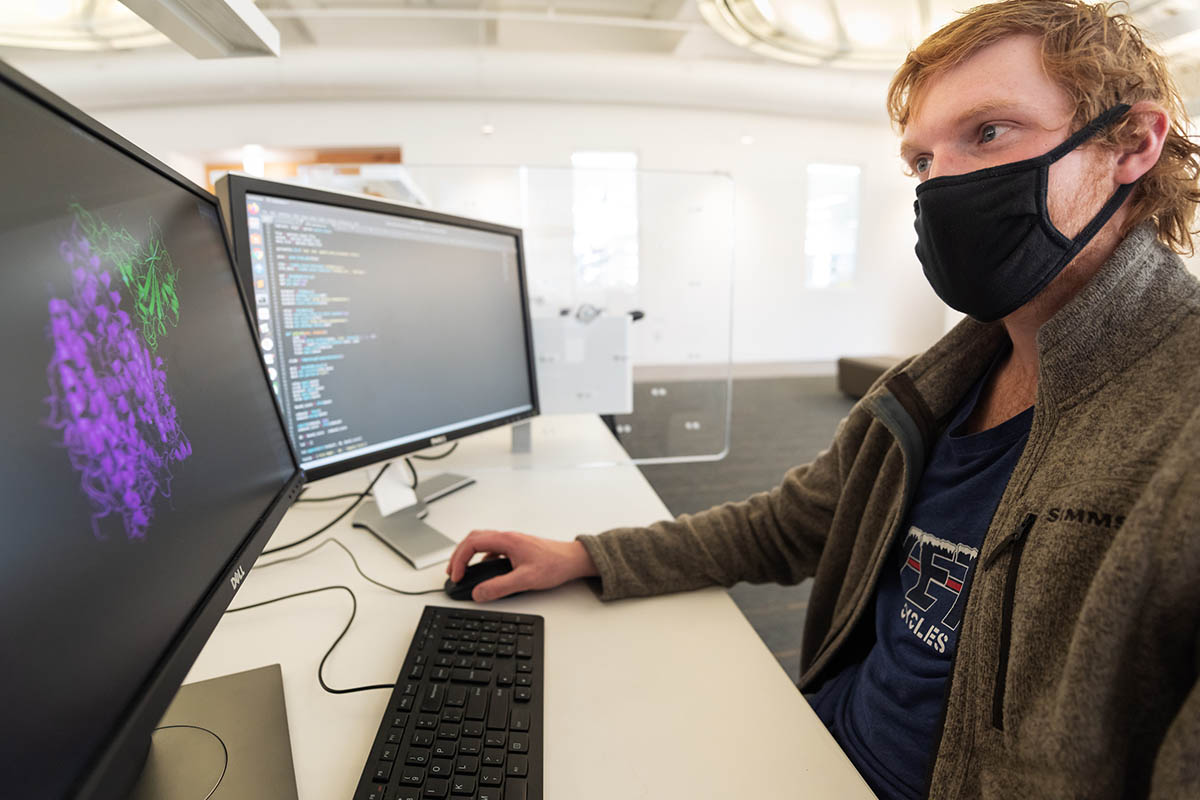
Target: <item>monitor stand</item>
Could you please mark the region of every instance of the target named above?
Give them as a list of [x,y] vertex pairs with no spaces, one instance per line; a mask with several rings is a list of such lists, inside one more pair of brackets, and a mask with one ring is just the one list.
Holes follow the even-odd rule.
[[266,796],[283,800],[298,799],[279,664],[181,686],[153,734],[149,753],[140,777],[127,800],[249,800]]
[[474,478],[451,473],[443,473],[423,480],[416,489],[416,503],[384,516],[375,500],[370,498],[364,499],[355,513],[352,526],[368,530],[418,570],[448,560],[458,543],[423,521],[428,514],[428,504],[474,483]]

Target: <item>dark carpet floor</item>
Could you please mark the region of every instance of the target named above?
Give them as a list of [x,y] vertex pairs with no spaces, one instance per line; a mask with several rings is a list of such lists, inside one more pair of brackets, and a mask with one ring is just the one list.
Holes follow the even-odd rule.
[[[831,441],[837,423],[850,409],[854,402],[837,390],[833,376],[736,380],[733,387],[731,445],[727,458],[716,462],[642,466],[643,473],[673,514],[694,513],[727,501],[736,501],[777,485],[788,468],[808,462]],[[729,594],[793,680],[798,678],[800,640],[811,581],[795,586],[737,584]],[[633,425],[633,433],[620,435],[623,443],[635,455],[646,448],[647,442],[636,434],[648,430],[662,430],[658,425]],[[705,395],[705,390],[696,384],[664,384],[676,394]],[[723,409],[723,385],[707,389],[719,397],[708,404]]]

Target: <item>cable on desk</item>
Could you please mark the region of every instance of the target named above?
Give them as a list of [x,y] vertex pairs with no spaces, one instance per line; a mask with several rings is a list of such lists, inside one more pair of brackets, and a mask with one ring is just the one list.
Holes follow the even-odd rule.
[[[330,529],[344,518],[359,505],[364,498],[369,495],[374,486],[390,466],[390,462],[385,464],[363,492],[354,495],[355,499],[347,508],[331,521],[315,531],[292,542],[264,550],[260,555],[267,555],[292,548],[310,540]],[[415,470],[413,472],[415,478]]]
[[351,492],[337,495],[309,498],[302,495],[296,499],[295,503],[311,503],[324,502],[350,498],[357,498],[361,494],[357,492]]
[[326,661],[349,630],[356,616],[357,608],[357,600],[352,590],[343,585],[333,585],[291,594],[261,602],[226,610],[226,614],[235,613],[252,609],[286,600],[333,590],[342,590],[348,593],[352,601],[352,611],[349,619],[341,632],[323,656],[317,670],[318,681],[322,689],[331,694],[346,694],[365,691],[385,689],[390,690],[394,689],[395,684],[377,684],[347,688],[338,688],[330,687],[323,678],[323,671]]
[[416,454],[411,456],[411,458],[419,460],[431,461],[443,459],[447,457],[457,449],[459,442],[454,442],[447,450],[440,454],[436,455],[422,455]]
[[303,558],[312,553],[331,543],[335,544],[343,550],[349,557],[359,575],[369,582],[382,588],[401,595],[412,596],[421,595],[444,591],[438,588],[416,591],[403,590],[390,586],[368,576],[362,569],[354,555],[341,541],[334,537],[330,537],[319,544],[299,554],[278,559],[265,564],[254,565],[253,570],[261,569],[287,562],[293,561]]

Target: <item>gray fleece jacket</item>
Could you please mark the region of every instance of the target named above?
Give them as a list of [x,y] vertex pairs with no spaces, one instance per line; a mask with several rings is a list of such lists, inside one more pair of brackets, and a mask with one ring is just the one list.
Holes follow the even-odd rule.
[[[1090,283],[1038,332],[1039,382],[1030,436],[985,537],[966,605],[928,788],[933,798],[1200,798],[1200,359],[1200,285],[1144,225],[1131,232]],[[791,584],[814,577],[802,646],[800,689],[809,692],[872,647],[875,588],[920,478],[928,450],[963,396],[1005,341],[1003,326],[966,320],[926,352],[889,370],[840,424],[830,449],[786,474],[780,486],[747,499],[651,526],[580,537],[599,570],[603,600],[749,581]]]

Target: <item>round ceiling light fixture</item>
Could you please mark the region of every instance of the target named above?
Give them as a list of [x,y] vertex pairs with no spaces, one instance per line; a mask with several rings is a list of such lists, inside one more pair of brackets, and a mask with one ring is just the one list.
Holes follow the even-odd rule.
[[0,45],[36,49],[87,51],[131,49],[161,45],[170,42],[165,36],[117,0],[41,0],[37,3],[26,0],[0,0]]
[[889,70],[896,68],[911,48],[925,35],[953,17],[952,3],[941,0],[749,0],[697,0],[700,12],[709,25],[728,41],[763,56],[803,65]]

